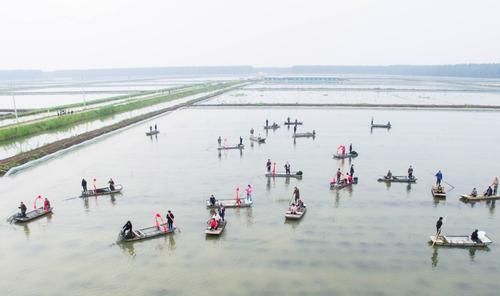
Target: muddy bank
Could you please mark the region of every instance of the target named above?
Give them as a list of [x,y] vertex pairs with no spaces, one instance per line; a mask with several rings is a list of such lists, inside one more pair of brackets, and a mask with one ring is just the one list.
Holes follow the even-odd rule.
[[159,115],[168,112],[184,107],[189,106],[202,101],[219,95],[225,92],[241,87],[243,85],[239,85],[221,90],[184,103],[180,103],[176,105],[151,112],[127,119],[111,125],[98,129],[75,136],[57,141],[26,152],[21,153],[12,157],[0,160],[0,176],[4,176],[10,169],[27,163],[70,147],[92,139],[105,134],[119,129]]
[[500,106],[490,105],[455,105],[439,104],[433,105],[411,104],[373,104],[361,103],[357,104],[343,103],[302,103],[244,103],[240,104],[236,103],[218,104],[212,104],[199,104],[191,106],[193,107],[330,107],[363,108],[379,108],[402,109],[436,109],[459,110],[469,110],[473,111],[475,110],[500,111]]

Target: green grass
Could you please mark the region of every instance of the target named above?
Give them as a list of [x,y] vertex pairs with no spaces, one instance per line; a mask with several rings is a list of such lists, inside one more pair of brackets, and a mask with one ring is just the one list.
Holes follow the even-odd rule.
[[96,109],[48,119],[20,125],[7,127],[0,130],[0,143],[35,135],[37,134],[71,126],[77,124],[107,117],[117,114],[150,106],[192,95],[234,86],[242,81],[233,81],[214,85],[200,85],[196,87],[187,87],[186,90],[181,90],[175,93],[157,96],[147,99],[139,100],[117,105],[109,105]]

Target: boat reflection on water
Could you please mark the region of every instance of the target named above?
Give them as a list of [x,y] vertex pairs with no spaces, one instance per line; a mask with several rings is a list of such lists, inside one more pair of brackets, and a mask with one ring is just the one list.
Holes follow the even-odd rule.
[[29,239],[30,234],[30,230],[28,225],[27,223],[23,225],[23,230],[27,240],[28,239]]
[[110,197],[111,204],[114,206],[116,205],[116,201],[115,194],[111,194]]
[[[443,250],[440,252],[446,252],[446,250],[450,250],[452,249],[457,250],[457,248],[441,247],[437,246],[432,247],[433,251],[431,257],[431,265],[433,269],[437,267],[439,260],[438,248],[439,249]],[[477,252],[488,252],[490,251],[489,247],[480,248],[476,248],[472,247],[473,248],[458,248],[460,250],[464,250],[464,249],[468,251],[469,257],[471,262],[474,262],[475,257]]]

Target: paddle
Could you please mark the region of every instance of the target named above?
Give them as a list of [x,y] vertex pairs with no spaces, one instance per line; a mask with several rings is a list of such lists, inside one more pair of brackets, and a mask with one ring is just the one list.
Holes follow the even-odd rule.
[[439,232],[438,230],[435,236],[435,238],[433,242],[432,246],[433,248],[435,244],[437,239],[438,239],[440,232],[441,234],[441,229],[439,229]]
[[442,181],[448,185],[448,186],[453,187],[451,189],[447,191],[447,193],[453,190],[454,188],[455,190],[455,187],[447,182],[445,181]]

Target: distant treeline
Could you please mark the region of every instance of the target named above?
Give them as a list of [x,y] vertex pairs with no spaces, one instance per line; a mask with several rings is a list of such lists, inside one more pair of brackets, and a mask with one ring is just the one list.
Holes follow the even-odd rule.
[[440,76],[463,77],[492,78],[500,78],[500,64],[458,64],[456,65],[429,65],[423,66],[407,65],[385,66],[318,66],[310,65],[286,67],[281,68],[271,67],[262,68],[249,66],[217,66],[195,67],[167,67],[145,68],[121,68],[76,70],[43,71],[37,70],[0,70],[0,80],[6,81],[13,80],[67,79],[81,80],[106,79],[132,79],[152,77],[179,76],[199,76],[222,75],[254,75],[265,74],[302,75],[306,74],[310,75],[317,74],[325,75],[334,74],[365,74],[388,75]]

